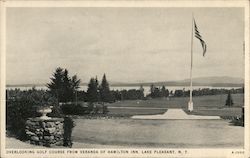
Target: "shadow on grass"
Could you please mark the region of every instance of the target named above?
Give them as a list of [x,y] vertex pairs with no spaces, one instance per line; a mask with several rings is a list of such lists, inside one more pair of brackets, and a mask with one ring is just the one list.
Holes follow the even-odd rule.
[[231,126],[239,126],[244,127],[244,120],[241,118],[237,118],[237,117],[233,119],[229,122],[230,127]]

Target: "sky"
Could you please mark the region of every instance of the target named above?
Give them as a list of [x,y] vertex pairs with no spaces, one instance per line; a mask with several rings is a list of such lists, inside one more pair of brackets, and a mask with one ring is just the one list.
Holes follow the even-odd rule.
[[88,82],[90,78],[96,76],[100,79],[105,72],[109,82],[146,82],[169,81],[180,80],[189,78],[190,72],[190,66],[192,18],[192,12],[196,21],[199,31],[207,45],[207,51],[205,57],[202,56],[202,48],[198,39],[193,38],[193,77],[217,76],[244,77],[244,57],[243,52],[244,30],[244,10],[241,8],[160,8],[7,8],[6,39],[6,80],[7,84],[25,84],[48,83],[52,74],[57,67],[67,68],[71,76],[75,74],[84,82]]

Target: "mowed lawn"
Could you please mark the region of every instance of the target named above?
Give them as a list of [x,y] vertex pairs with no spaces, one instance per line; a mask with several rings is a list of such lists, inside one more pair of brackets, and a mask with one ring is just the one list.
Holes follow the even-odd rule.
[[[171,99],[164,98],[160,98],[145,100],[128,100],[117,102],[110,104],[107,105],[109,110],[109,114],[116,115],[126,116],[151,114],[161,114],[167,111],[167,109],[172,108],[181,108],[185,110],[186,112],[187,108],[187,104],[189,99],[189,97],[180,97],[176,98],[169,98]],[[241,116],[242,112],[241,108],[244,104],[244,94],[232,94],[233,101],[234,103],[233,107],[225,107],[225,102],[227,98],[227,95],[223,94],[224,95],[219,95],[201,96],[193,97],[194,107],[194,109],[193,114],[202,115],[206,115],[229,116]]]

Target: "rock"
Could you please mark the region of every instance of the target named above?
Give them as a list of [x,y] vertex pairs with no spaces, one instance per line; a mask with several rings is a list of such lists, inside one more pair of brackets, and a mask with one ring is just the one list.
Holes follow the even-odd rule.
[[30,119],[26,121],[25,132],[29,139],[29,142],[33,144],[41,145],[45,145],[50,147],[59,146],[63,145],[64,141],[64,134],[63,136],[64,130],[64,126],[63,119],[53,118],[55,119],[49,120],[37,120],[37,118],[30,118]]
[[43,142],[38,142],[38,145],[43,146]]
[[37,136],[33,136],[32,135],[31,140],[35,141],[39,141],[39,138]]
[[44,136],[44,139],[47,140],[53,140],[54,138],[54,136]]
[[63,141],[59,141],[54,144],[58,146],[63,146]]
[[44,140],[50,140],[50,136],[44,136]]
[[46,125],[46,127],[51,128],[55,126],[55,123],[53,122],[47,122]]
[[43,132],[39,131],[34,132],[37,134],[35,135],[43,135]]
[[63,132],[61,131],[57,131],[56,134],[57,135],[59,136],[63,134]]
[[43,123],[41,124],[44,129],[46,125],[46,123],[45,122],[41,122]]
[[35,133],[28,131],[25,133],[30,136],[32,136],[37,135]]
[[56,130],[56,128],[54,127],[53,128],[49,128],[45,129],[46,132],[47,130],[50,134],[55,132]]
[[58,124],[57,128],[58,126],[58,129],[63,129],[63,124]]

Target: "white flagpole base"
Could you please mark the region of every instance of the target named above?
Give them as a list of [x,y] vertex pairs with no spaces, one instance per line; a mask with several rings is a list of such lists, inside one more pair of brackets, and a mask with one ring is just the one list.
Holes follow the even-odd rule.
[[193,111],[193,103],[194,102],[190,101],[188,103],[188,111],[191,112]]

